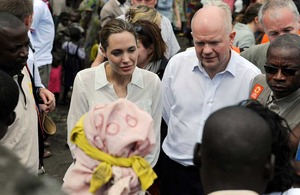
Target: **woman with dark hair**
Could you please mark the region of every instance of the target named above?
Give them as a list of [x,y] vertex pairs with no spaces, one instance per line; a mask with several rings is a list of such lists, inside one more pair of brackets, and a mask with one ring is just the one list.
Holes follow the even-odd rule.
[[[137,65],[138,67],[155,73],[162,79],[165,69],[167,65],[168,61],[165,56],[166,48],[166,44],[162,38],[161,34],[160,29],[156,23],[146,20],[137,20],[134,24],[134,28],[138,35],[138,54]],[[161,124],[160,131],[161,135],[160,146],[167,133],[167,126],[163,119],[161,120]],[[161,152],[157,163],[154,169],[158,176],[160,177],[160,173],[162,168],[161,165],[161,161],[163,157]],[[158,178],[153,186],[149,190],[150,194],[155,194],[155,192],[159,187],[159,178]]]
[[242,14],[236,18],[236,20],[240,20],[234,25],[234,30],[236,33],[236,35],[234,39],[233,45],[239,48],[240,48],[241,52],[246,49],[254,45],[256,45],[256,36],[255,38],[256,33],[263,32],[263,28],[261,24],[259,23],[258,18],[258,14],[259,10],[262,5],[263,4],[255,3],[249,6],[246,10],[245,14]]
[[167,47],[161,36],[160,29],[155,23],[145,20],[139,20],[133,24],[134,28],[138,35],[138,54],[137,65],[138,67],[155,73],[162,79],[163,73],[168,61],[165,56],[166,48]]
[[102,27],[100,34],[101,52],[108,60],[98,66],[80,71],[75,78],[69,112],[67,121],[68,135],[68,142],[71,152],[75,149],[75,145],[70,142],[70,133],[81,116],[90,110],[93,105],[100,103],[108,103],[116,100],[120,98],[124,98],[136,104],[141,109],[149,113],[152,117],[154,121],[155,137],[157,143],[150,154],[145,157],[152,167],[156,164],[159,155],[160,127],[162,110],[161,87],[161,83],[157,75],[151,72],[136,67],[138,56],[137,41],[138,37],[132,25],[121,19],[112,19]]

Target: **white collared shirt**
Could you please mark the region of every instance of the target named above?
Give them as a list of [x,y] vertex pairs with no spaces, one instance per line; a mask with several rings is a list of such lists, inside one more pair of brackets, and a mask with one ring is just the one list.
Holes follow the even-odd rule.
[[[28,54],[27,65],[32,76],[33,76],[34,80],[35,83],[33,84],[37,87],[41,87],[44,88],[46,87],[42,84],[40,76],[38,69],[39,68],[35,65],[34,64],[34,51],[31,49],[35,49],[29,47]],[[29,30],[28,33],[29,40],[33,39],[31,37],[31,34]],[[32,45],[31,45],[32,47],[34,46]]]
[[194,49],[175,55],[169,62],[165,71],[162,83],[163,103],[163,117],[168,125],[168,133],[163,143],[163,150],[170,158],[185,166],[192,165],[193,153],[194,146],[196,142],[201,142],[204,123],[210,114],[219,109],[227,106],[234,105],[248,98],[252,81],[256,75],[261,74],[261,71],[254,65],[240,56],[231,49],[231,58],[225,70],[219,73],[212,79],[208,75],[199,62]]
[[[105,67],[108,62],[105,62],[94,68],[90,68],[80,71],[77,75],[74,82],[71,102],[67,120],[68,138],[68,142],[71,152],[75,147],[75,145],[71,143],[69,137],[73,128],[82,115],[89,111],[89,109],[98,103],[106,103],[114,101],[118,99],[118,97],[115,92],[112,84],[108,82],[105,71]],[[156,163],[159,155],[160,137],[160,130],[162,111],[161,86],[161,81],[157,75],[149,71],[143,70],[137,67],[136,67],[133,73],[131,82],[127,85],[127,95],[125,99],[129,100],[137,105],[137,106],[151,115],[154,121],[154,127],[156,139],[156,145],[151,154],[146,156],[146,159],[153,167]]]
[[50,11],[47,4],[41,0],[34,0],[34,8],[33,21],[30,29],[32,37],[31,42],[35,49],[34,58],[34,62],[35,66],[39,67],[47,64],[51,64],[52,62],[52,56],[51,52],[52,50],[55,32],[53,19]]

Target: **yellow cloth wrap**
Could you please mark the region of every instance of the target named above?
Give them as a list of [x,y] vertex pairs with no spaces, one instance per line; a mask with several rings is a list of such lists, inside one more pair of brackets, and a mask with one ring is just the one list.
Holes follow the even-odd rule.
[[141,189],[145,191],[151,186],[153,182],[157,177],[155,173],[148,162],[143,158],[139,156],[133,156],[128,158],[120,157],[114,157],[108,154],[103,152],[90,144],[86,138],[84,131],[84,119],[86,115],[82,116],[73,129],[71,133],[71,141],[74,143],[90,157],[97,160],[102,161],[97,167],[93,173],[91,181],[91,185],[89,191],[93,193],[97,191],[100,187],[109,181],[112,176],[112,165],[122,167],[132,167],[132,168],[138,177],[141,183]]

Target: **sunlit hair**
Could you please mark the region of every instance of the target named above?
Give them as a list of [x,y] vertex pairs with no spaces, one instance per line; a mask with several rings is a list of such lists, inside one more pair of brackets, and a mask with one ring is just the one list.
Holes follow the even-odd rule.
[[33,0],[0,0],[0,11],[3,11],[8,12],[15,16],[21,20],[24,21],[25,18],[33,14]]
[[100,39],[101,47],[106,51],[109,44],[108,40],[111,35],[114,34],[121,33],[125,31],[126,31],[132,34],[135,38],[135,39],[137,43],[137,35],[132,25],[129,23],[121,19],[112,19],[104,25],[100,32]]
[[299,19],[299,13],[295,4],[292,0],[269,0],[265,2],[260,9],[258,14],[259,22],[264,26],[263,22],[263,18],[264,14],[267,10],[272,10],[272,14],[276,15],[281,13],[278,13],[277,9],[287,8],[292,11],[294,15],[295,21],[296,23]]
[[155,23],[145,20],[139,20],[133,24],[136,31],[138,35],[138,39],[143,45],[147,50],[152,44],[153,46],[153,51],[151,55],[149,56],[150,60],[150,62],[155,62],[163,58],[167,48],[166,44],[162,38],[161,34],[160,29]]
[[[221,0],[210,0],[212,1],[208,1],[203,3],[203,7],[208,6],[215,6],[220,8],[224,11],[226,19],[226,24],[227,22],[226,28],[228,33],[230,33],[232,30],[232,13],[230,9],[229,5]],[[196,12],[195,16],[197,14]]]
[[247,100],[240,103],[240,105],[244,106],[256,112],[265,119],[269,126],[272,132],[272,152],[275,156],[274,176],[272,180],[268,182],[268,187],[267,185],[266,193],[276,192],[281,191],[285,191],[292,187],[293,181],[292,174],[293,176],[293,169],[291,165],[292,156],[292,152],[289,146],[289,136],[292,132],[285,119],[280,116],[274,112],[265,107],[255,100]]
[[161,21],[162,17],[160,13],[154,8],[151,8],[147,6],[143,5],[140,5],[136,7],[132,7],[128,9],[125,15],[127,21],[131,23],[134,23],[138,21],[139,20],[148,20],[155,23],[160,27],[161,27]]

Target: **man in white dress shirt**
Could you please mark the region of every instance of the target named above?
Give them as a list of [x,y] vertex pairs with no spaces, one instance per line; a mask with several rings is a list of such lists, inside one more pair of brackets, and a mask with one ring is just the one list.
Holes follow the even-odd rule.
[[49,77],[52,61],[52,56],[51,52],[53,47],[54,36],[55,32],[53,19],[51,13],[47,4],[41,0],[34,0],[33,3],[34,7],[34,11],[32,23],[30,30],[32,36],[31,41],[33,46],[35,50],[34,57],[34,63],[38,68],[41,78],[42,82],[47,89],[48,85]]
[[232,32],[231,13],[229,6],[225,3],[221,1],[210,1],[194,15],[191,24],[195,50],[189,50],[178,54],[171,58],[164,74],[162,87],[163,89],[163,117],[168,126],[168,133],[163,143],[162,148],[166,155],[163,161],[162,176],[162,194],[203,194],[199,175],[197,169],[193,163],[193,151],[195,143],[202,139],[203,126],[208,116],[213,112],[219,109],[227,106],[236,104],[243,100],[248,98],[249,92],[253,78],[262,72],[256,66],[246,60],[229,48],[234,38],[236,32]]

